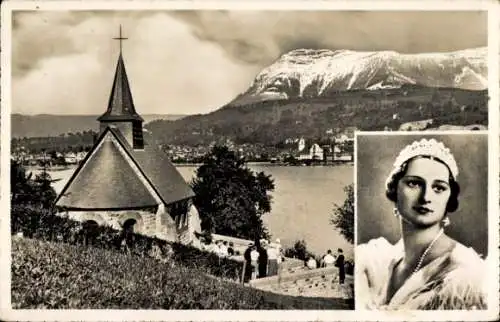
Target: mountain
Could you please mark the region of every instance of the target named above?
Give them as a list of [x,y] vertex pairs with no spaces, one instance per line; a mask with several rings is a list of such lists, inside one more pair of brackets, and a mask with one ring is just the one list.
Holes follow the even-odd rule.
[[[48,114],[32,115],[12,114],[11,123],[12,138],[33,137],[41,137],[58,136],[61,134],[82,132],[91,130],[98,131],[99,125],[97,119],[100,115],[54,115]],[[150,114],[142,115],[145,124],[155,120],[175,120],[180,119],[186,115],[172,115]]]
[[[433,120],[422,129],[452,126],[488,126],[487,48],[477,48],[446,53],[402,54],[392,51],[366,52],[299,49],[288,52],[258,74],[247,91],[239,95],[228,104],[211,113],[170,118],[157,118],[144,126],[157,144],[207,145],[216,142],[224,142],[229,139],[236,143],[280,144],[288,138],[324,138],[327,133],[340,132],[349,127],[355,127],[360,130],[397,130],[406,123],[424,120]],[[62,133],[97,129],[97,116],[66,116],[41,116],[29,117],[13,115],[12,128],[13,136],[56,136]],[[408,127],[415,128],[411,123]]]
[[445,53],[403,54],[392,51],[360,52],[345,50],[325,50],[297,49],[283,55],[275,62],[261,71],[255,78],[248,89],[228,104],[209,114],[189,116],[178,121],[157,121],[149,123],[148,128],[158,144],[183,144],[188,145],[209,144],[229,139],[236,143],[253,143],[278,145],[290,138],[303,137],[317,140],[326,137],[328,133],[344,130],[349,127],[355,127],[359,130],[397,130],[402,126],[409,129],[419,128],[410,122],[429,120],[421,129],[456,127],[464,128],[484,128],[488,123],[487,48],[477,48]]
[[288,52],[279,58],[276,62],[265,68],[257,75],[247,91],[234,99],[229,105],[236,106],[262,101],[314,97],[334,97],[339,91],[360,90],[377,90],[385,88],[397,88],[407,84],[426,87],[453,88],[467,90],[487,90],[487,47],[441,53],[404,54],[392,51],[363,52],[347,50],[325,50],[299,49]]

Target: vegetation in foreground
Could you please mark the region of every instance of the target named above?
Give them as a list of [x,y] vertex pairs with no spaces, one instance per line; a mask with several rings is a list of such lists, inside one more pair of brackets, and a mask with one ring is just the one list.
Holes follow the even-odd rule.
[[[230,258],[220,258],[214,253],[203,251],[192,246],[169,242],[152,237],[136,234],[125,234],[108,226],[86,227],[83,223],[58,216],[42,209],[17,205],[13,205],[11,215],[11,230],[12,234],[22,233],[23,236],[43,241],[64,243],[82,247],[90,245],[95,248],[110,250],[116,252],[127,252],[138,257],[148,257],[171,261],[188,268],[195,268],[208,274],[225,279],[238,280],[241,275],[242,263]],[[153,250],[156,245],[160,251],[157,256]]]
[[12,304],[14,309],[180,309],[349,309],[346,301],[339,299],[294,297],[274,294],[252,289],[205,275],[202,271],[169,263],[165,264],[150,258],[131,255],[98,248],[77,246],[61,243],[54,243],[22,238],[13,238],[12,253]]

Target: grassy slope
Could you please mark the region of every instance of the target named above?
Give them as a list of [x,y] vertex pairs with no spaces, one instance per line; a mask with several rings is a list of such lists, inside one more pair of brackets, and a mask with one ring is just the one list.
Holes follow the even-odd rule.
[[89,247],[75,246],[59,243],[51,243],[28,239],[12,239],[12,301],[14,309],[32,309],[36,308],[59,309],[220,309],[348,309],[344,300],[317,298],[306,298],[278,295],[252,289],[206,276],[202,272],[180,266],[164,264],[149,258],[144,258],[116,252]]

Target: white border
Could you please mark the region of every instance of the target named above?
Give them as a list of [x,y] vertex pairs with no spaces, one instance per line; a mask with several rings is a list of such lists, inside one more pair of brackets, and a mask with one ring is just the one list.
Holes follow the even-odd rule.
[[342,0],[333,1],[329,0],[277,0],[273,1],[265,0],[190,0],[149,0],[145,1],[135,0],[128,0],[118,1],[114,0],[86,1],[63,0],[33,1],[18,0],[2,2],[3,10],[53,10],[57,11],[76,10],[153,10],[168,9],[225,10],[277,10],[281,11],[290,10],[325,10],[348,11],[358,10],[381,11],[398,11],[402,10],[419,11],[485,11],[496,6],[494,0],[460,0],[448,1],[438,0],[425,2],[425,6],[422,5],[422,1],[414,0],[393,1],[379,0],[358,0],[354,1]]
[[489,112],[488,128],[489,132],[488,143],[489,157],[488,164],[489,168],[488,193],[489,234],[494,233],[489,238],[488,250],[492,250],[496,260],[496,265],[488,265],[488,276],[492,276],[492,283],[498,290],[490,294],[489,303],[495,303],[497,312],[496,313],[497,317],[499,316],[500,294],[500,265],[499,261],[500,255],[499,249],[500,241],[499,233],[500,213],[500,151],[500,79],[499,75],[500,67],[500,5],[488,12],[488,91],[490,99],[488,112]]
[[[0,105],[1,118],[0,131],[1,135],[0,152],[0,166],[1,164],[0,179],[1,184],[0,191],[1,195],[0,200],[2,212],[5,215],[1,217],[0,234],[0,306],[1,312],[0,317],[4,315],[4,311],[10,309],[11,305],[11,298],[10,294],[11,284],[11,274],[10,265],[11,261],[10,224],[10,156],[11,118],[10,114],[11,108],[11,66],[10,62],[11,44],[11,24],[7,24],[3,21],[11,21],[11,10],[4,10],[5,6],[2,4],[1,16],[2,28],[0,28],[1,38],[0,42],[1,48],[1,75],[0,79],[1,85],[0,96]],[[9,75],[9,77],[4,77],[4,75]]]
[[[182,1],[105,1],[93,2],[73,1],[69,2],[57,1],[33,2],[15,1],[3,2],[1,13],[2,18],[1,39],[2,48],[1,69],[4,75],[11,75],[10,63],[11,43],[11,10],[132,10],[191,9],[264,10],[345,10],[396,11],[400,10],[431,11],[480,11],[489,10],[489,82],[490,103],[489,126],[489,176],[495,180],[489,180],[490,245],[489,254],[496,259],[496,267],[490,268],[495,278],[494,286],[498,289],[498,178],[498,140],[499,106],[498,91],[499,84],[498,77],[498,12],[496,3],[492,1],[393,1],[311,1],[275,1],[255,0],[246,2],[236,1]],[[11,90],[10,77],[1,77],[1,137],[1,192],[2,218],[0,230],[1,245],[0,252],[0,291],[1,311],[0,317],[4,320],[66,320],[70,319],[119,321],[126,320],[166,320],[183,321],[200,320],[204,321],[219,320],[233,321],[240,320],[281,321],[329,320],[385,320],[389,321],[412,320],[476,320],[490,320],[498,318],[498,294],[490,299],[488,311],[470,311],[386,312],[364,311],[252,311],[246,310],[208,311],[142,310],[10,310],[10,216],[4,214],[10,214],[10,132]],[[392,132],[383,132],[390,136]],[[438,134],[438,131],[427,134]],[[416,132],[421,135],[428,133]],[[468,22],[464,22],[465,29]]]

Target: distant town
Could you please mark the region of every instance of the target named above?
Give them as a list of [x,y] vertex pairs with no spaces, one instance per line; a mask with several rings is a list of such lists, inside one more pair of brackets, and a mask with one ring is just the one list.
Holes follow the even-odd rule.
[[[284,165],[331,165],[341,163],[348,163],[353,161],[355,128],[349,128],[340,133],[327,132],[324,137],[315,139],[300,137],[288,138],[283,142],[274,146],[267,146],[263,144],[237,144],[229,139],[202,146],[172,145],[160,145],[159,148],[165,152],[173,163],[180,164],[194,164],[201,163],[203,158],[210,150],[213,145],[225,145],[234,151],[248,162],[257,162],[272,163]],[[41,140],[38,138],[13,140],[12,144],[11,159],[27,166],[34,166],[63,167],[77,165],[84,159],[92,146],[84,144],[60,147],[42,147],[33,145],[33,140]]]

